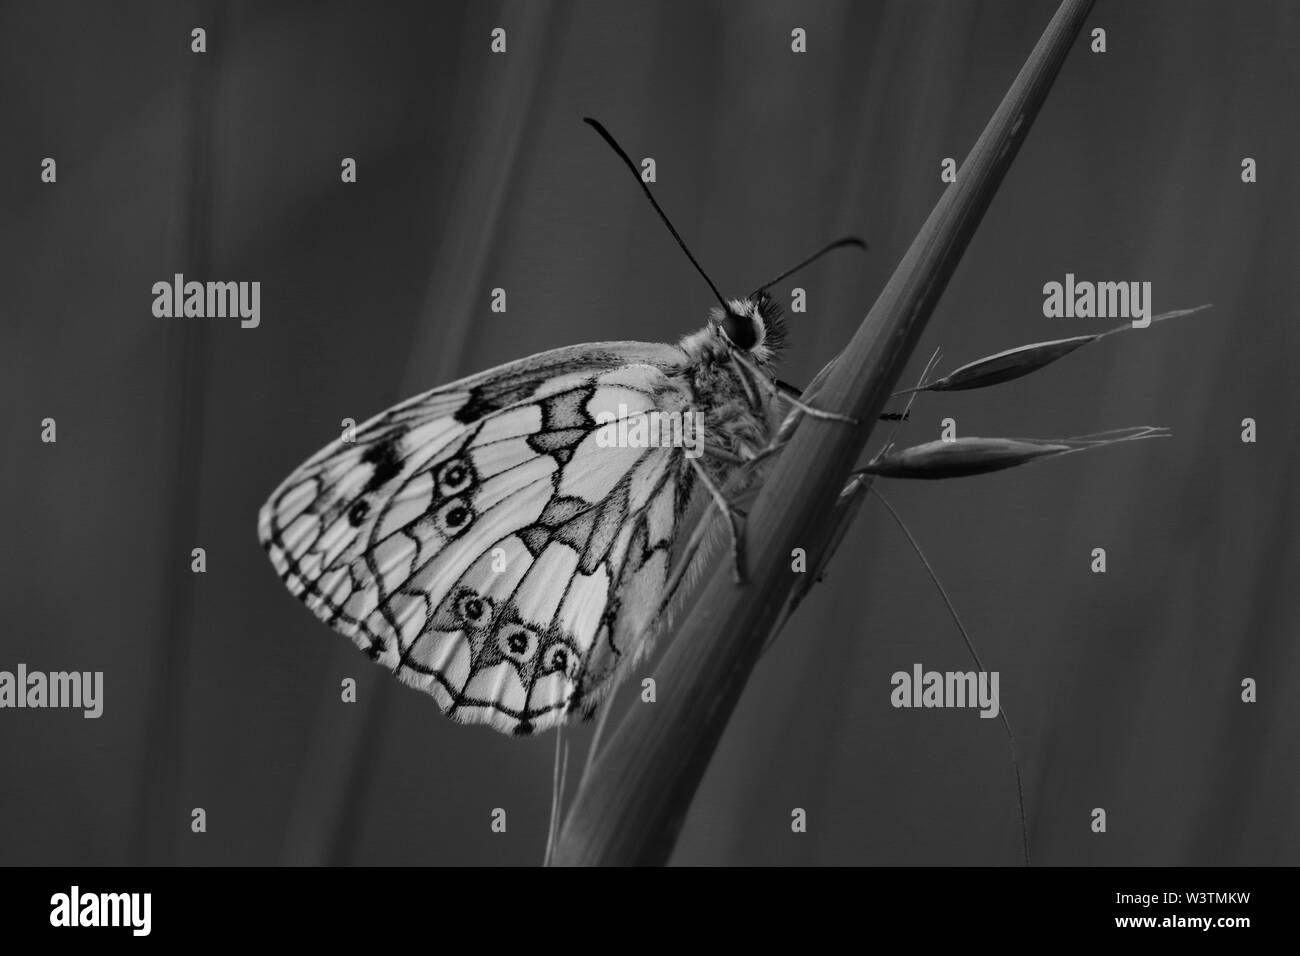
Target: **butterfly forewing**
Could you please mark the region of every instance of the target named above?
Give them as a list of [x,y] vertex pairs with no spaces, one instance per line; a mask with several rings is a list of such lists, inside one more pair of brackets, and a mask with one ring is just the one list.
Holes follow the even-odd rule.
[[359,426],[354,441],[336,441],[306,462],[272,494],[259,515],[259,535],[285,585],[317,615],[411,685],[426,691],[454,718],[520,733],[553,727],[580,706],[588,709],[641,650],[665,594],[675,537],[693,489],[680,447],[619,447],[595,422],[601,412],[627,417],[686,408],[690,395],[683,352],[669,344],[609,343],[560,349],[485,372],[410,399]]

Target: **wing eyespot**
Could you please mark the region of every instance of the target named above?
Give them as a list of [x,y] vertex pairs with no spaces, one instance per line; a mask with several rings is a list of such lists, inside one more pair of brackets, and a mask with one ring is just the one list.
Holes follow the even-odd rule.
[[474,514],[472,508],[461,498],[453,498],[440,506],[434,516],[437,528],[449,537],[455,537],[468,527],[474,521]]
[[352,527],[358,527],[364,523],[370,512],[370,506],[368,501],[363,498],[356,501],[349,508],[347,514],[347,520]]
[[464,459],[458,456],[445,462],[439,467],[436,480],[440,497],[450,497],[460,494],[471,486],[474,481],[474,475],[472,469]]
[[547,648],[542,657],[541,672],[545,674],[560,672],[568,676],[572,676],[571,671],[575,659],[569,647],[562,643],[554,643]]
[[531,660],[536,651],[538,643],[538,635],[527,628],[517,624],[512,624],[502,629],[497,637],[498,650],[506,657],[518,663],[524,663]]
[[462,622],[475,629],[484,627],[491,622],[493,615],[493,606],[491,600],[472,591],[466,590],[461,593],[456,603],[456,612]]

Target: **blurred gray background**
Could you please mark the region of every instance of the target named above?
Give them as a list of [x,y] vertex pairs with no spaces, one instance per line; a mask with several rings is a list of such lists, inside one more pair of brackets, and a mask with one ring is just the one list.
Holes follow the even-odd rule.
[[[741,294],[834,237],[857,232],[872,243],[869,254],[838,253],[785,285],[808,289],[809,312],[795,316],[782,377],[803,383],[845,343],[942,191],[940,160],[964,157],[1056,7],[1053,2],[263,3],[23,3],[0,6],[0,402],[3,430],[0,668],[104,670],[105,713],[0,710],[0,864],[538,863],[545,843],[554,737],[521,740],[451,723],[309,615],[282,587],[255,540],[256,509],[281,478],[353,419],[457,376],[556,345],[611,339],[668,340],[701,325],[711,298],[611,153],[579,119],[599,116],[634,156],[657,159],[659,199],[723,290]],[[1109,32],[1104,56],[1079,42],[936,313],[907,377],[941,344],[945,370],[1012,345],[1110,328],[1112,321],[1042,317],[1042,283],[1065,277],[1153,281],[1157,311],[1213,301],[1213,311],[1093,346],[1028,379],[980,392],[922,396],[900,441],[931,441],[948,415],[965,435],[1065,436],[1135,424],[1170,425],[1176,436],[964,481],[882,485],[913,528],[965,618],[1016,727],[1037,864],[1300,864],[1297,610],[1297,187],[1300,8],[1286,2],[1099,2],[1088,22]],[[939,597],[896,527],[870,503],[829,571],[757,670],[695,801],[674,860],[684,864],[1016,864],[1020,858],[1014,782],[1001,726],[970,711],[893,710],[889,674],[911,665],[964,670],[969,662]],[[172,276],[262,282],[262,326],[244,331],[235,320],[154,318],[151,285]],[[339,183],[342,157],[358,159],[359,183]],[[1239,702],[1242,677],[1259,680],[1259,703]],[[508,288],[508,314],[488,310],[492,287]],[[1092,548],[1107,548],[1109,573],[1089,573]],[[1109,833],[1090,833],[1091,808],[1107,808]],[[339,702],[342,678],[358,679],[359,703]],[[192,27],[208,30],[208,54],[189,52]],[[808,810],[808,833],[790,833],[791,807]],[[57,418],[58,444],[39,442],[42,418]],[[508,54],[488,52],[495,26],[508,30]],[[793,27],[808,30],[808,54],[789,52]],[[57,158],[58,184],[39,182],[44,156]],[[208,833],[190,833],[190,808],[207,810]],[[1259,420],[1259,443],[1239,441],[1245,416]],[[1244,156],[1258,160],[1259,183],[1239,181]],[[508,833],[489,831],[493,807],[508,809]],[[207,549],[208,573],[190,573],[195,546]],[[580,761],[588,728],[567,735]]]

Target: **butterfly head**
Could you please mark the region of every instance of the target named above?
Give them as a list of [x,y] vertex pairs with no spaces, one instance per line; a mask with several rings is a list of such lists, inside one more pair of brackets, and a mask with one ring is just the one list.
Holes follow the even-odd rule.
[[761,290],[745,298],[729,300],[725,309],[715,306],[710,313],[709,330],[722,346],[729,350],[733,348],[746,353],[761,364],[770,363],[784,343],[785,330],[780,307],[766,292]]

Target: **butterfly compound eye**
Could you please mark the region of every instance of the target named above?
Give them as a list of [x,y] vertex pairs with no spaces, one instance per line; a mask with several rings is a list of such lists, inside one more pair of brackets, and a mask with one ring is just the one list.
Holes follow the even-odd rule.
[[737,347],[746,350],[750,349],[757,343],[758,339],[754,321],[750,317],[738,314],[729,310],[721,322],[722,329],[728,340]]

